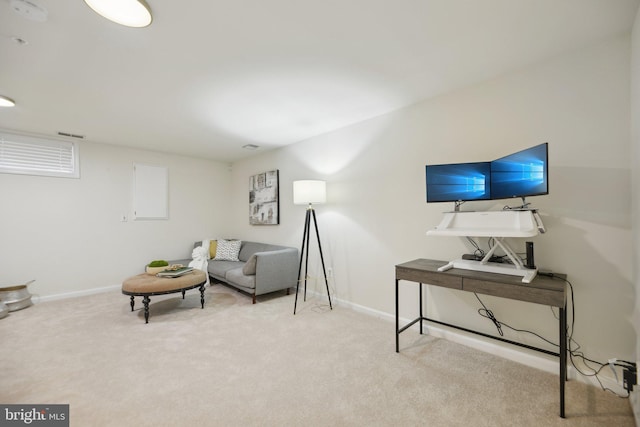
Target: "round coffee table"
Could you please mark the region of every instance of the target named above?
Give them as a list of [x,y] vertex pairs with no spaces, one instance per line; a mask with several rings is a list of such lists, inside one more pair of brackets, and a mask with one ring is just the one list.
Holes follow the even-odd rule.
[[204,293],[206,281],[206,273],[200,270],[193,270],[192,272],[175,278],[159,277],[145,273],[128,278],[122,282],[122,294],[130,296],[131,311],[134,311],[134,297],[139,296],[143,296],[145,323],[148,323],[150,296],[168,294],[182,292],[183,300],[185,296],[185,291],[196,288],[199,288],[201,296],[201,307],[204,308]]

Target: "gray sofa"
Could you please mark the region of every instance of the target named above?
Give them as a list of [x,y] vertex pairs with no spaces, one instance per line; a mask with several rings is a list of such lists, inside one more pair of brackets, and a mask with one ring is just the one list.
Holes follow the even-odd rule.
[[[247,241],[242,241],[238,257],[239,261],[226,261],[211,259],[208,263],[208,274],[213,280],[225,283],[251,295],[254,305],[257,296],[285,289],[289,294],[289,289],[296,286],[299,264],[298,249],[290,247]],[[185,260],[170,261],[170,264],[179,263],[187,265],[192,259],[183,259]],[[195,242],[194,247],[201,246],[202,242]]]

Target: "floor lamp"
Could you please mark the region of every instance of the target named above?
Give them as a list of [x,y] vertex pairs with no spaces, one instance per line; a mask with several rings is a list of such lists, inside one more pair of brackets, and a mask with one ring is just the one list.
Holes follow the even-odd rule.
[[293,182],[293,193],[294,204],[309,204],[306,211],[305,224],[301,249],[298,278],[294,308],[294,316],[296,312],[299,286],[302,279],[302,263],[304,258],[305,262],[304,279],[304,299],[306,302],[306,292],[309,250],[310,233],[311,229],[311,220],[313,219],[319,250],[322,267],[330,308],[332,309],[331,301],[327,277],[315,212],[313,208],[313,204],[321,204],[326,202],[326,182],[318,180],[302,180]]

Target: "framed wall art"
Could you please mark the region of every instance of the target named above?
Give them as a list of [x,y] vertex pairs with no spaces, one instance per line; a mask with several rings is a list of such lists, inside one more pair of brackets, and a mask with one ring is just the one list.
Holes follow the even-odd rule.
[[277,169],[251,176],[249,180],[249,222],[253,225],[279,225],[279,172]]

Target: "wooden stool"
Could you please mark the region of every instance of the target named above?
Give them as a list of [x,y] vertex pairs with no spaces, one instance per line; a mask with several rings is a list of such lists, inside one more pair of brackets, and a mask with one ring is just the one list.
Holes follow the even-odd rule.
[[201,296],[201,307],[204,308],[204,293],[206,281],[206,273],[200,270],[194,270],[190,273],[179,277],[173,278],[159,277],[145,273],[128,278],[122,282],[122,293],[130,296],[131,311],[134,311],[134,296],[143,296],[145,323],[148,323],[149,315],[149,308],[150,296],[167,294],[181,292],[184,300],[186,290],[199,288]]

